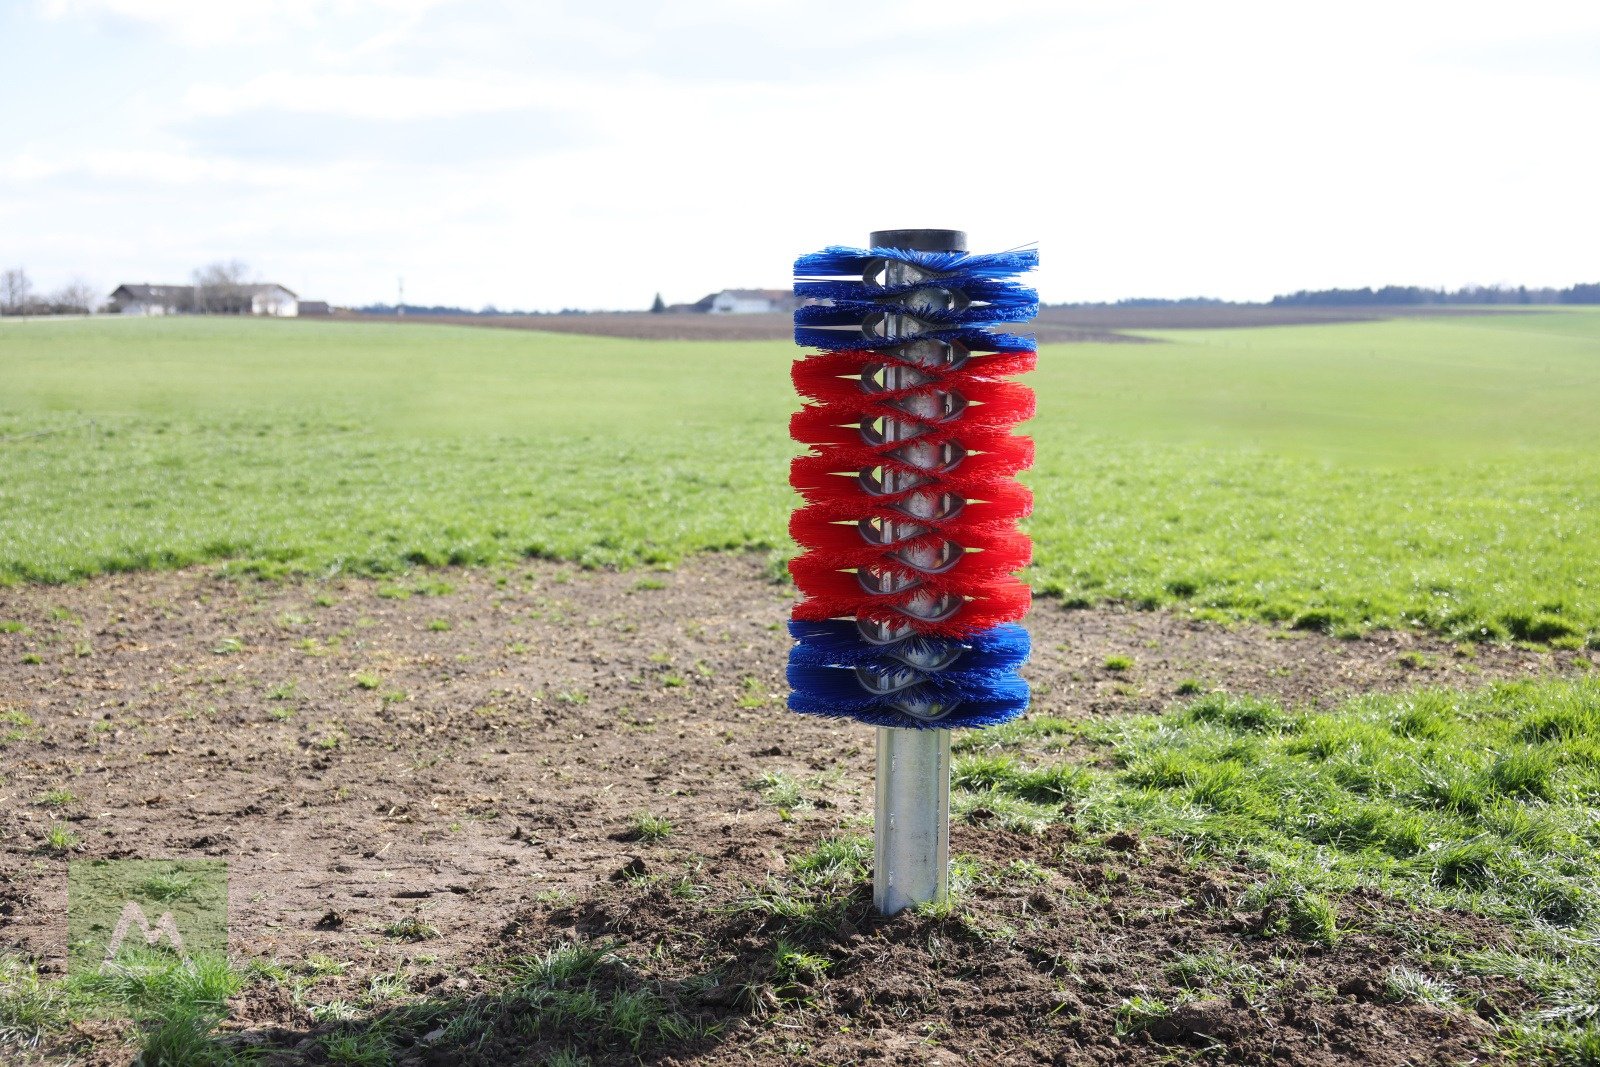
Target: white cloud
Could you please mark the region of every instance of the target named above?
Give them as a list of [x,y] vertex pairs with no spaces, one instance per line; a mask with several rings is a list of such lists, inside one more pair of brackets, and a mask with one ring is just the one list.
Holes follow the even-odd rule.
[[[188,45],[205,46],[244,41],[259,43],[314,34],[319,27],[341,20],[397,20],[402,27],[445,0],[254,0],[245,4],[223,0],[40,0],[39,7],[45,17],[150,26]],[[384,32],[378,24],[376,37]]]
[[431,118],[521,109],[574,98],[585,88],[576,78],[562,81],[513,78],[498,74],[454,76],[371,73],[309,73],[281,69],[233,84],[210,82],[191,85],[182,98],[183,109],[196,116],[220,116],[265,109],[388,120],[404,117]]

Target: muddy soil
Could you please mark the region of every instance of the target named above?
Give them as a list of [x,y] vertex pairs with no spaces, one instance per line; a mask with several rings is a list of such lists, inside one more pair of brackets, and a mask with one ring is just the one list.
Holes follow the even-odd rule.
[[[396,970],[457,982],[497,944],[534,948],[569,920],[540,902],[589,899],[601,911],[634,886],[611,879],[629,863],[713,863],[722,894],[782,870],[787,852],[870,813],[871,731],[792,715],[782,708],[788,588],[773,582],[759,557],[702,556],[671,572],[591,572],[544,561],[498,571],[430,570],[387,581],[341,578],[280,584],[217,577],[206,570],[113,576],[74,586],[0,588],[0,648],[0,951],[22,951],[58,974],[64,962],[67,858],[206,856],[230,861],[231,951],[293,963],[315,954],[349,962],[349,982]],[[1486,647],[1468,656],[1414,634],[1381,634],[1355,641],[1112,609],[1066,610],[1047,600],[1034,608],[1036,713],[1067,717],[1148,712],[1171,702],[1184,682],[1325,704],[1344,692],[1524,676],[1566,668],[1575,656]],[[979,946],[957,970],[979,999],[1019,981],[1036,1008],[1055,965],[1010,972],[1029,952],[1095,954],[1092,940],[1125,923],[1086,933],[1058,890],[1079,875],[1060,861],[1051,876],[1056,896],[1030,913],[1027,935],[1001,949]],[[1424,1061],[1461,1035],[1418,1009],[1344,1007],[1363,1037],[1333,1060],[1291,1042],[1281,1062],[1407,1062],[1355,1057],[1402,1042]],[[885,928],[858,909],[851,921],[865,941],[835,944],[861,960],[833,974],[889,975],[939,931],[926,920]],[[830,1014],[799,1039],[843,1063],[860,1027],[887,1028],[887,1015],[859,1015],[883,996],[830,985]],[[1130,915],[1202,894],[1211,875],[1178,866],[1156,845],[1123,863],[1169,871],[1154,883],[1129,868],[1130,883],[1157,895],[1119,905]],[[960,1044],[963,1057],[1014,1051],[1025,1060],[1082,1038],[1049,1025],[1028,1045],[1013,1021],[1000,1021],[992,1043]],[[1132,996],[1149,975],[1113,964],[1082,1033],[1117,1037],[1107,1004]],[[815,807],[787,821],[750,786],[766,771],[804,779]],[[724,938],[717,908],[668,912],[639,904],[640,937],[665,937],[663,922],[700,923],[685,936]],[[672,821],[669,853],[645,857],[627,829],[643,811]],[[753,1020],[743,1038],[681,1054],[748,1059],[767,1028]],[[986,857],[1030,849],[993,830],[966,843]],[[1345,961],[1380,985],[1392,944]],[[1225,908],[1203,912],[1208,938],[1246,936]],[[288,1001],[246,1020],[254,1028],[297,1025]],[[1092,1062],[1144,1062],[1129,1046],[1101,1042]],[[45,847],[47,829],[62,822],[76,838],[68,856]],[[1295,1008],[1316,1033],[1339,1020],[1306,1002]],[[415,917],[438,935],[416,943],[391,932]],[[1162,936],[1145,924],[1140,958],[1155,961]],[[1321,990],[1338,975],[1315,970],[1306,989]],[[1131,670],[1107,669],[1111,656],[1131,657]],[[64,806],[43,799],[53,789],[72,794]],[[932,1001],[910,1012],[935,1020]],[[913,1063],[933,1045],[907,1046]]]

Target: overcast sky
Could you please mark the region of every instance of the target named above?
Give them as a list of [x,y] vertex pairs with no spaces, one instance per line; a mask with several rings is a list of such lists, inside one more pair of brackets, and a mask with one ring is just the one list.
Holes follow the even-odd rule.
[[185,281],[197,264],[234,257],[305,296],[349,304],[393,300],[399,275],[409,302],[533,308],[645,306],[657,290],[674,303],[725,287],[786,286],[793,255],[830,243],[861,243],[871,228],[930,226],[968,229],[976,249],[1041,245],[1040,290],[1048,301],[1205,294],[1248,300],[1315,286],[1600,282],[1600,2],[1269,2],[722,0],[539,2],[535,0],[0,0],[0,268],[24,265],[43,289],[80,276],[107,291],[120,281]]

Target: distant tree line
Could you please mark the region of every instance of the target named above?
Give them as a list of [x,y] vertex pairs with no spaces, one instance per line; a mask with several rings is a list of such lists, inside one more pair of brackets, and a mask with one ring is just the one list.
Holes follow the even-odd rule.
[[[25,269],[19,267],[0,271],[0,315],[35,316],[95,313],[107,309],[108,298],[83,279],[76,279],[49,294],[35,291]],[[241,313],[249,310],[251,303],[249,268],[239,260],[213,262],[192,272],[190,291],[179,303],[178,311],[217,314]]]
[[75,279],[58,289],[48,293],[35,291],[25,269],[19,267],[0,271],[0,315],[30,316],[70,314],[88,314],[102,307],[105,301],[92,286],[80,279]]
[[1386,286],[1379,288],[1304,290],[1273,297],[1271,304],[1281,306],[1464,305],[1600,304],[1600,283],[1574,285],[1565,289],[1493,286],[1472,286],[1453,290],[1433,289],[1411,286]]

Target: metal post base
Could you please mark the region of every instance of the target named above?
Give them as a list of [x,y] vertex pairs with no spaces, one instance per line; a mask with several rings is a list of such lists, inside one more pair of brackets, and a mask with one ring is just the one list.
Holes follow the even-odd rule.
[[893,915],[908,907],[945,900],[948,890],[949,856],[949,804],[951,761],[951,730],[878,728],[877,747],[874,902],[880,914]]

